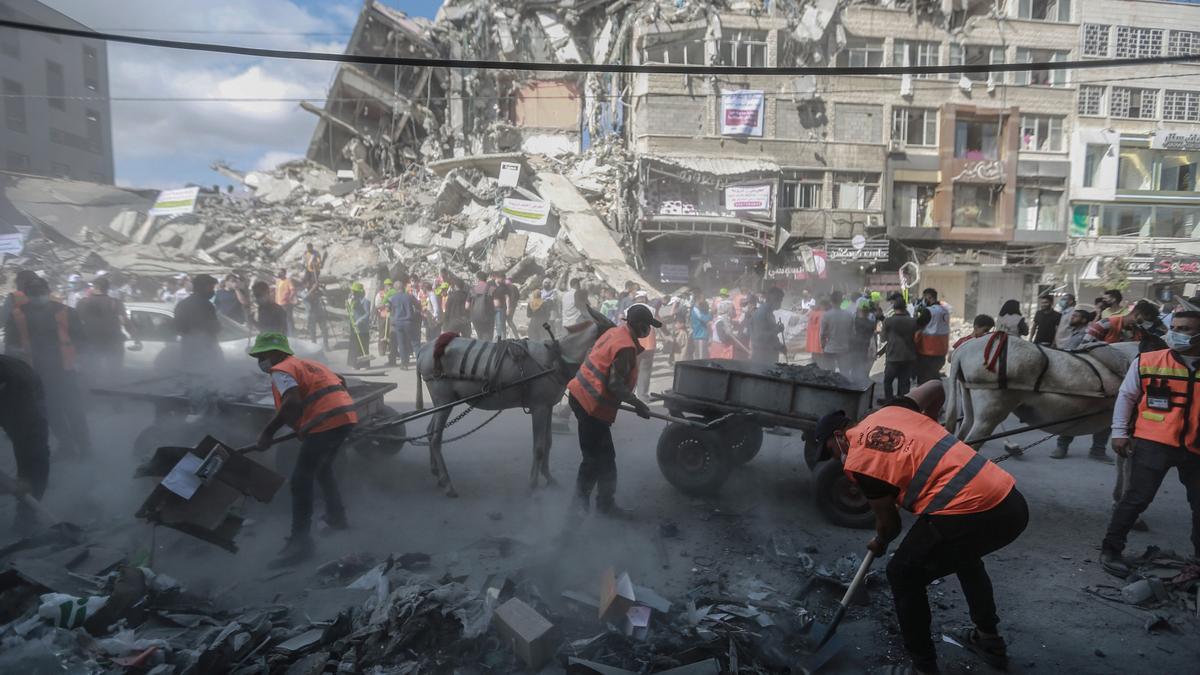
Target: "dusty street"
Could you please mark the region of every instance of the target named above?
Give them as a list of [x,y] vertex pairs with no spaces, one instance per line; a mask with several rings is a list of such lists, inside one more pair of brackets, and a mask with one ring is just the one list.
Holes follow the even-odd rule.
[[[662,424],[623,414],[614,428],[620,474],[619,501],[638,515],[632,524],[591,519],[565,533],[566,515],[579,454],[574,435],[555,435],[550,467],[560,486],[529,494],[530,436],[528,416],[509,410],[480,432],[446,447],[445,458],[461,498],[449,500],[435,487],[424,448],[409,446],[394,457],[367,461],[353,453],[338,465],[353,530],[320,538],[317,560],[281,575],[264,566],[286,534],[289,503],[286,485],[270,506],[252,505],[236,556],[164,528],[156,533],[153,566],[195,590],[216,594],[219,606],[236,607],[271,603],[294,604],[302,592],[316,587],[316,567],[347,554],[427,553],[433,558],[428,575],[533,574],[549,599],[570,588],[594,593],[603,568],[627,570],[634,581],[682,604],[697,588],[742,598],[755,579],[771,585],[780,597],[795,596],[808,577],[801,568],[776,556],[771,538],[785,535],[810,554],[818,567],[864,547],[870,533],[836,528],[823,521],[810,502],[810,473],[801,461],[801,439],[768,435],[757,459],[734,473],[718,501],[697,500],[678,493],[660,476],[654,450]],[[1079,439],[1071,456],[1061,462],[1046,458],[1052,442],[1033,447],[1023,459],[1005,462],[1032,507],[1030,527],[1014,545],[987,559],[997,595],[1013,672],[1126,673],[1189,672],[1199,656],[1196,619],[1179,608],[1163,610],[1177,632],[1145,630],[1149,612],[1089,595],[1085,587],[1123,585],[1103,572],[1096,561],[1098,543],[1107,522],[1113,467],[1086,459],[1086,439]],[[117,413],[100,401],[92,414],[99,438],[97,456],[80,464],[56,461],[47,504],[52,510],[91,529],[112,532],[113,544],[134,554],[150,547],[150,527],[133,523],[132,514],[153,483],[133,480],[131,443],[150,411],[128,403]],[[903,658],[880,564],[869,586],[871,605],[853,609],[842,631],[850,645],[827,672],[861,673]],[[1150,544],[1187,553],[1187,510],[1182,489],[1170,477],[1146,517],[1152,531],[1133,534],[1129,550],[1134,555]],[[936,626],[965,624],[969,619],[956,580],[948,579],[930,588]],[[947,672],[977,672],[987,668],[953,645],[939,645]],[[413,373],[392,370],[400,385],[387,401],[401,411],[412,409]],[[801,603],[819,614],[828,612],[837,598],[817,583]],[[661,524],[676,523],[679,536],[664,539],[667,557],[662,559],[654,543]],[[453,429],[459,434],[487,418],[475,411]],[[665,362],[658,367],[652,391],[670,386]],[[1034,432],[1016,438],[1023,445],[1042,437]],[[11,505],[5,500],[0,519],[11,521]],[[229,444],[244,444],[250,438],[227,438]],[[984,454],[1001,453],[996,442]]]

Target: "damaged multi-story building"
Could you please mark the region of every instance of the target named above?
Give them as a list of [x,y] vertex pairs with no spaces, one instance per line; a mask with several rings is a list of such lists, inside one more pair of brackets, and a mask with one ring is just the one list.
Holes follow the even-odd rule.
[[[929,75],[820,76],[648,74],[624,75],[342,66],[322,115],[308,157],[333,167],[388,172],[412,163],[513,153],[559,157],[582,151],[605,136],[622,145],[621,187],[605,218],[647,279],[668,286],[681,283],[730,284],[760,261],[776,279],[824,280],[827,285],[895,288],[900,264],[918,262],[922,285],[935,286],[962,316],[994,311],[1007,298],[1028,298],[1067,279],[1068,225],[1081,206],[1071,195],[1073,154],[1079,169],[1095,142],[1094,81],[1118,73],[1057,70]],[[743,66],[749,68],[807,66],[941,66],[1068,61],[1097,54],[1096,30],[1084,21],[1094,5],[1165,4],[1108,0],[818,0],[679,2],[630,1],[526,2],[516,6],[465,0],[447,3],[434,22],[421,22],[367,0],[349,52],[511,61]],[[1171,122],[1188,122],[1190,94],[1182,84],[1159,98],[1172,98]],[[1128,116],[1125,88],[1104,88],[1107,118]],[[1164,24],[1157,54],[1187,41]],[[1109,149],[1156,142],[1146,129]],[[1118,26],[1105,53],[1127,55]]]

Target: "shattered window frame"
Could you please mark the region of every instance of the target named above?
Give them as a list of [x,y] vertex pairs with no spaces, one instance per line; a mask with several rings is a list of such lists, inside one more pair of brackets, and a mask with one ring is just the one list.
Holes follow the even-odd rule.
[[908,228],[936,228],[937,224],[932,219],[932,205],[938,187],[936,183],[928,183],[901,181],[893,181],[892,188],[894,217],[898,226]]
[[1168,37],[1168,56],[1196,55],[1200,56],[1200,31],[1193,31],[1171,30]]
[[1018,18],[1034,21],[1065,23],[1070,22],[1071,4],[1070,0],[1019,0],[1018,7]]
[[803,171],[785,174],[782,183],[780,208],[787,210],[816,210],[822,208],[821,198],[824,181],[824,171]]
[[[1028,86],[1069,87],[1069,71],[1062,69],[1043,69],[1045,70],[1021,71],[1014,73],[1014,84]],[[1015,63],[1030,63],[1059,62],[1066,61],[1069,55],[1069,51],[1023,47],[1017,47]]]
[[1108,57],[1110,49],[1110,43],[1111,25],[1103,24],[1086,23],[1081,26],[1082,34],[1082,41],[1081,54],[1085,57]]
[[752,68],[767,67],[769,56],[769,32],[761,30],[740,30],[733,33],[733,39],[722,38],[718,45],[718,53],[721,65]]
[[1200,122],[1200,91],[1182,90],[1165,90],[1163,97],[1163,119],[1170,121]]
[[[897,106],[892,108],[892,140],[903,142],[906,146],[917,147],[933,147],[938,144],[937,125],[938,110],[934,108],[925,108]],[[914,128],[918,128],[921,138],[917,141],[913,141],[911,135]],[[922,118],[919,124],[915,127],[913,118],[918,115]]]
[[1110,90],[1109,105],[1109,115],[1115,118],[1148,120],[1157,119],[1157,90],[1144,88],[1112,86]]
[[1020,119],[1020,147],[1021,151],[1044,152],[1061,152],[1065,151],[1064,138],[1065,117],[1056,115],[1034,114],[1021,114]]
[[[989,45],[961,44],[950,44],[949,65],[953,66],[970,65],[991,65],[1002,64],[1006,62],[1005,48],[1001,46]],[[955,73],[955,77],[964,77],[977,82],[986,82],[990,78],[998,82],[1004,81],[1004,73],[968,72]]]
[[[832,208],[836,210],[865,211],[879,211],[880,182],[881,174],[876,172],[846,172],[834,171],[833,176],[833,201]],[[845,201],[850,201],[857,205],[846,205]]]
[[[940,42],[916,40],[895,40],[893,47],[893,66],[940,66]],[[941,79],[946,76],[939,74],[915,74],[911,77],[919,79]]]
[[1100,117],[1104,116],[1104,104],[1106,87],[1102,85],[1080,85],[1078,91],[1077,114],[1083,116]]
[[[994,229],[998,227],[997,205],[1004,185],[967,183],[955,184],[953,194],[951,228]],[[966,216],[970,208],[979,209],[974,217],[968,218]]]
[[846,44],[837,56],[837,67],[879,67],[883,65],[884,57],[884,40],[880,38],[858,37],[847,36]]

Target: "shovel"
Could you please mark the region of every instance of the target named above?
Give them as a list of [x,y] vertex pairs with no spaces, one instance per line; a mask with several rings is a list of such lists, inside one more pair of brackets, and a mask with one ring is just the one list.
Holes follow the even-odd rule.
[[[652,418],[677,423],[701,429],[710,429],[723,423],[734,417],[738,416],[740,413],[729,413],[708,422],[702,422],[649,411],[649,417]],[[629,412],[637,413],[637,409],[627,405],[619,405],[618,408]]]
[[875,558],[874,552],[868,551],[828,625],[815,623],[809,629],[815,645],[815,652],[809,656],[801,667],[805,674],[813,673],[830,661],[844,646],[844,642],[836,637],[836,630],[844,617],[848,606],[861,587],[867,573]]
[[0,494],[9,494],[13,496],[29,508],[48,526],[63,524],[72,529],[79,531],[78,526],[62,521],[49,511],[36,499],[32,496],[24,485],[5,472],[0,470]]

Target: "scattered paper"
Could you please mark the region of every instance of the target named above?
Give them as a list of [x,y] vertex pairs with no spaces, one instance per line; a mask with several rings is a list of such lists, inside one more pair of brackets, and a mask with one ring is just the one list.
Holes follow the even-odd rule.
[[162,486],[181,497],[189,501],[202,484],[202,480],[196,475],[197,470],[202,466],[203,460],[194,454],[188,453],[178,462],[161,482]]

